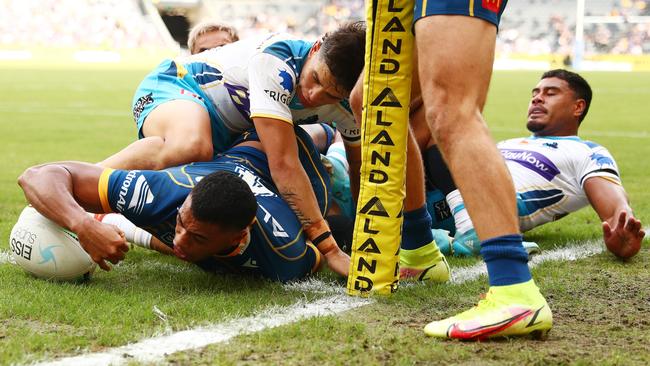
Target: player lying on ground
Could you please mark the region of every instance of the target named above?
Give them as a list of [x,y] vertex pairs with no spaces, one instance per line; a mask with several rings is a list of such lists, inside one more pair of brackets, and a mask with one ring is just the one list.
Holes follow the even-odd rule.
[[254,126],[258,133],[267,156],[272,178],[280,194],[295,211],[309,239],[321,238],[332,245],[337,245],[332,237],[327,235],[330,231],[319,210],[306,173],[299,162],[293,124],[323,120],[335,123],[352,150],[348,154],[351,166],[357,171],[359,163],[359,131],[352,118],[346,118],[347,98],[363,66],[365,37],[365,26],[361,23],[351,23],[343,26],[314,43],[283,35],[266,35],[243,40],[187,57],[165,61],[141,83],[134,97],[133,112],[140,139],[101,163],[105,167],[124,169],[157,169],[195,161],[209,161],[214,153],[223,152],[240,133]]
[[[516,188],[520,228],[525,231],[561,218],[590,204],[602,220],[603,238],[609,251],[621,258],[633,257],[639,250],[644,234],[640,220],[635,218],[622,185],[617,166],[612,156],[607,149],[593,142],[578,138],[578,130],[588,111],[593,93],[586,80],[576,73],[559,69],[545,72],[533,90],[528,109],[527,129],[534,134],[529,137],[511,139],[500,142],[498,146],[506,162]],[[440,155],[426,131],[419,131],[419,142],[427,156],[427,176],[445,195],[455,218],[457,233],[453,243],[453,250],[464,255],[478,255],[480,248],[473,226],[462,199]]]
[[[286,201],[282,199],[272,181],[267,160],[256,133],[244,135],[241,143],[209,162],[199,162],[159,171],[133,170],[115,170],[81,162],[64,162],[41,165],[27,169],[18,180],[28,201],[42,214],[60,225],[77,233],[82,246],[103,269],[109,270],[107,262],[118,263],[128,249],[123,235],[116,227],[104,224],[92,218],[86,212],[118,212],[137,225],[144,228],[170,248],[177,257],[192,262],[209,271],[252,272],[274,280],[287,281],[304,277],[319,268],[322,252],[327,262],[346,263],[344,267],[331,268],[337,273],[346,276],[350,259],[335,246],[323,247],[324,241],[310,243],[303,233],[300,222]],[[327,191],[329,180],[309,137],[303,131],[297,130],[300,162],[308,173],[322,213],[326,211],[329,199]]]

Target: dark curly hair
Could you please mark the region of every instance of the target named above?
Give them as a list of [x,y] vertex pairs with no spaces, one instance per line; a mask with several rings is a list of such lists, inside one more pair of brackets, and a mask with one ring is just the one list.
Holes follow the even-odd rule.
[[257,202],[251,188],[238,176],[228,171],[219,171],[208,175],[199,181],[192,191],[191,211],[194,218],[199,221],[216,224],[225,230],[239,231],[247,227],[252,221],[257,211]]

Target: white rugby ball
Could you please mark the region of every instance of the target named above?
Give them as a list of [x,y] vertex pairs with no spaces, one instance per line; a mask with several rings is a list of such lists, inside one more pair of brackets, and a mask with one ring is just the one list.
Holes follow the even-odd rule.
[[22,212],[12,230],[9,239],[10,251],[16,263],[23,269],[39,278],[57,280],[75,280],[89,277],[96,268],[96,264],[82,247],[75,234],[65,229],[43,216],[31,206],[27,206]]

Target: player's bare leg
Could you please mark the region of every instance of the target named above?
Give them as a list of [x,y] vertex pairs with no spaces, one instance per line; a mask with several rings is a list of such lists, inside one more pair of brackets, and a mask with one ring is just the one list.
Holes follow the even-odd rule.
[[178,99],[158,105],[147,117],[143,126],[143,133],[145,137],[132,143],[122,150],[101,162],[100,165],[116,169],[146,169],[157,170],[190,162],[211,160],[213,152],[210,118],[208,112],[200,105],[191,101]]
[[532,280],[527,264],[527,255],[522,246],[517,217],[514,187],[504,162],[489,133],[481,114],[486,98],[492,70],[496,32],[495,25],[474,17],[450,15],[435,15],[419,19],[415,25],[420,81],[427,122],[460,190],[478,234],[482,241],[481,252],[486,262],[491,286],[487,296],[478,306],[456,316],[428,324],[424,332],[433,336],[471,339],[510,335],[521,335],[548,331],[552,323],[550,309]]

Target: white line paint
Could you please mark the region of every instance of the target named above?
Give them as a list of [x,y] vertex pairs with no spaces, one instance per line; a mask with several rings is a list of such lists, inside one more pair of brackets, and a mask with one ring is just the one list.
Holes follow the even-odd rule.
[[[563,248],[559,248],[548,251],[544,251],[540,254],[533,256],[529,262],[529,267],[533,268],[542,263],[548,261],[572,261],[584,258],[598,254],[605,250],[604,245],[601,240],[591,240],[586,242],[578,243],[574,245]],[[484,261],[475,265],[467,267],[462,267],[452,270],[452,284],[461,284],[465,282],[477,279],[480,275],[487,275],[487,271]]]
[[290,307],[269,310],[252,317],[237,319],[212,326],[179,332],[164,336],[151,338],[135,343],[101,352],[66,358],[51,362],[42,363],[38,365],[86,365],[90,366],[103,365],[117,365],[133,361],[148,362],[158,361],[168,355],[176,352],[204,347],[211,344],[227,341],[232,338],[244,334],[251,333],[292,323],[301,320],[319,316],[334,315],[355,308],[369,304],[371,300],[339,294],[309,303],[300,302]]
[[[81,355],[38,364],[51,366],[58,365],[120,365],[131,361],[150,362],[160,361],[167,355],[177,352],[200,348],[212,344],[227,341],[239,335],[248,334],[292,323],[313,317],[333,315],[373,303],[374,300],[348,296],[344,294],[345,289],[334,283],[326,283],[313,279],[286,285],[284,289],[317,293],[333,293],[333,295],[311,303],[300,302],[290,307],[272,309],[255,316],[233,320],[211,326],[188,330],[143,340],[139,342],[101,352]],[[599,254],[605,250],[601,240],[591,240],[570,246],[543,252],[533,257],[529,263],[531,268],[548,261],[572,261]],[[452,271],[452,284],[456,285],[477,279],[487,273],[484,262],[473,266],[458,268]]]
[[11,253],[7,251],[0,251],[0,265],[3,264],[7,263],[11,264],[15,264],[15,262],[11,255]]

